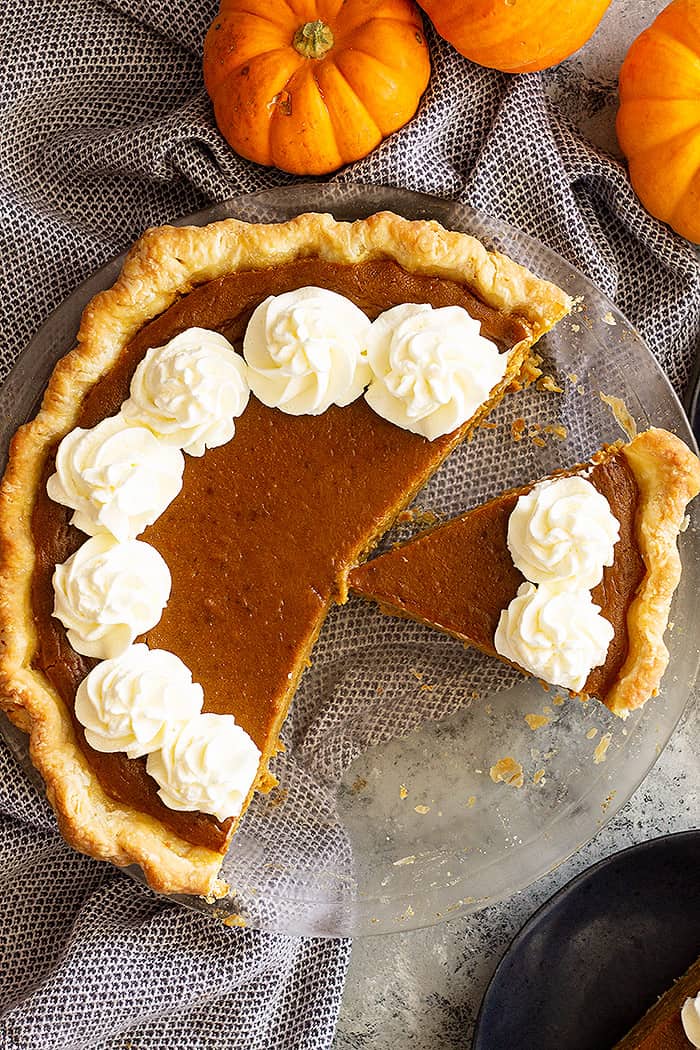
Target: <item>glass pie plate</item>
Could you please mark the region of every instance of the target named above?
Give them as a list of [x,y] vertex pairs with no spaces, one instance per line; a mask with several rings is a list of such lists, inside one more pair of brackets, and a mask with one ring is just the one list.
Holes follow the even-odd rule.
[[[218,903],[178,898],[184,905],[206,909],[219,919],[275,932],[315,935],[353,935],[392,932],[430,925],[508,897],[553,868],[591,838],[619,810],[650,770],[677,724],[695,680],[700,655],[695,620],[700,580],[700,543],[696,510],[680,540],[684,571],[674,602],[667,637],[671,658],[659,695],[623,723],[594,700],[585,705],[516,675],[492,660],[455,674],[459,643],[418,626],[387,618],[370,644],[360,644],[343,657],[342,675],[326,653],[305,676],[292,708],[308,711],[311,688],[320,717],[327,712],[331,726],[347,669],[366,676],[373,714],[381,725],[382,685],[373,686],[377,665],[412,717],[376,734],[359,733],[334,776],[318,779],[317,751],[298,746],[297,729],[282,734],[288,749],[272,766],[281,784],[269,797],[255,797],[223,866],[233,894]],[[231,216],[251,221],[280,221],[306,210],[329,211],[339,219],[354,219],[386,208],[411,218],[434,218],[447,227],[471,233],[566,289],[578,301],[574,312],[539,344],[544,369],[561,391],[542,390],[540,384],[508,397],[492,417],[495,429],[483,429],[457,452],[466,468],[451,487],[450,507],[431,505],[431,485],[418,500],[422,510],[454,513],[484,500],[507,485],[524,482],[587,457],[602,443],[624,436],[601,392],[621,398],[641,429],[651,423],[672,430],[692,446],[694,441],[682,408],[652,355],[616,307],[586,278],[548,248],[507,225],[453,202],[390,188],[316,183],[241,196],[181,221],[200,224]],[[73,345],[82,307],[99,290],[114,282],[120,258],[96,273],[51,316],[19,360],[0,392],[2,460],[15,427],[32,415],[55,361]],[[522,786],[493,780],[490,770],[507,755],[522,766]],[[2,731],[31,776],[25,736],[2,719]],[[328,619],[357,616],[360,602],[353,599]],[[514,442],[512,423],[525,418],[523,438]],[[447,696],[444,718],[434,697]],[[354,718],[362,725],[362,703]]]

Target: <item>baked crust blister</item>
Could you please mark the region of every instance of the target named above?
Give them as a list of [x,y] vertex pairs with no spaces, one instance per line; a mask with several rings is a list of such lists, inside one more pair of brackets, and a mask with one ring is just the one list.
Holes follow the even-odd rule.
[[[329,215],[307,214],[278,225],[248,224],[232,219],[204,227],[161,227],[147,231],[129,252],[115,286],[97,295],[84,310],[76,348],[59,361],[51,377],[37,418],[19,429],[11,444],[9,461],[0,490],[0,705],[16,725],[30,734],[30,758],[42,776],[63,835],[75,849],[119,865],[140,864],[151,886],[158,891],[221,895],[228,889],[217,877],[223,854],[184,841],[154,818],[113,800],[101,787],[77,741],[69,711],[51,683],[33,664],[37,647],[31,593],[34,557],[31,520],[34,502],[46,460],[56,443],[75,426],[84,396],[113,365],[136,332],[196,286],[236,271],[269,267],[310,255],[345,265],[380,258],[393,259],[406,270],[455,280],[471,288],[486,304],[519,320],[529,334],[511,350],[503,389],[518,376],[533,343],[569,311],[572,302],[565,293],[499,253],[489,253],[481,243],[468,235],[448,231],[433,221],[409,221],[386,211],[353,223],[338,223]],[[268,771],[260,769],[257,786],[262,788]]]

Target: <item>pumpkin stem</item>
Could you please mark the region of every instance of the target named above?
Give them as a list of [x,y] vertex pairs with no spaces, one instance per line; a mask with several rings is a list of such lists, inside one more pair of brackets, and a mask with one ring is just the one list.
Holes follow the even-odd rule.
[[304,57],[314,59],[322,59],[334,45],[334,37],[330,27],[320,20],[314,20],[307,23],[297,29],[293,39],[293,46]]

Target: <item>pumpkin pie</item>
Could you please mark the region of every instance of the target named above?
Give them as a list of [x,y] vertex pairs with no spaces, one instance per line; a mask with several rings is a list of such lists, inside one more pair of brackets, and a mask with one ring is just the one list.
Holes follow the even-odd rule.
[[[534,675],[545,665],[555,668],[549,683],[568,687],[572,693],[595,696],[622,718],[656,693],[669,658],[664,640],[671,600],[682,571],[676,542],[689,502],[700,490],[700,462],[678,437],[660,429],[648,429],[626,444],[603,447],[591,460],[540,483],[509,491],[453,520],[425,532],[349,572],[349,587],[356,595],[378,602],[386,613],[418,620]],[[600,641],[597,658],[575,674],[561,663],[569,644],[576,660],[592,634]],[[559,547],[555,568],[545,565],[522,545],[528,529],[532,544],[547,547],[548,534]],[[577,479],[567,489],[556,506],[553,498],[565,479]],[[567,624],[581,608],[581,619],[574,624],[576,637],[566,635]],[[573,580],[566,559],[578,544]],[[608,554],[597,561],[592,536]],[[615,523],[607,539],[600,534],[607,521]]]
[[[612,1050],[689,1050],[698,1044],[698,1034],[700,1030],[700,959],[698,959],[652,1006],[628,1034],[616,1045]],[[694,1042],[690,1037],[692,1033]]]
[[[0,494],[0,703],[13,721],[31,735],[31,758],[44,780],[64,836],[73,847],[119,865],[140,864],[151,886],[160,891],[205,894],[225,892],[216,876],[232,836],[255,790],[266,791],[275,782],[267,765],[281,747],[278,734],[329,607],[346,599],[348,570],[359,564],[452,449],[468,435],[519,377],[536,340],[570,309],[567,294],[467,235],[384,213],[350,224],[312,213],[281,224],[259,225],[230,220],[200,228],[159,228],[148,231],[130,251],[115,285],[94,298],[84,312],[76,346],[53,370],[38,416],[16,433]],[[165,804],[146,757],[99,749],[76,713],[76,696],[99,662],[75,650],[65,626],[54,614],[53,575],[85,542],[80,515],[50,497],[60,442],[77,429],[97,428],[124,408],[136,370],[150,350],[195,327],[224,335],[239,352],[250,316],[267,298],[310,286],[343,295],[371,319],[401,303],[464,308],[507,359],[503,376],[475,411],[456,428],[431,440],[382,418],[362,396],[312,415],[280,411],[252,395],[230,441],[186,459],[181,491],[140,535],[165,561],[172,577],[170,595],[158,623],[142,630],[131,653],[137,663],[147,648],[165,651],[162,674],[170,675],[173,654],[186,666],[204,699],[204,717],[232,715],[260,754],[254,782],[233,818]],[[161,453],[171,466],[180,451]]]

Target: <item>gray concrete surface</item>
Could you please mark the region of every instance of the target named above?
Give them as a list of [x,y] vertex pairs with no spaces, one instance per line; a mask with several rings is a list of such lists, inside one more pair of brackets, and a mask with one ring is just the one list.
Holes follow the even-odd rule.
[[[651,773],[629,802],[595,840],[550,875],[508,901],[468,917],[416,932],[356,940],[335,1042],[335,1050],[463,1050],[470,1046],[475,1018],[488,981],[511,938],[537,907],[572,877],[606,855],[652,837],[697,826],[700,809],[700,764],[697,753],[700,736],[700,705],[696,699]],[[619,153],[614,134],[617,71],[630,43],[665,5],[665,0],[614,0],[603,23],[590,43],[580,53],[548,75],[549,89],[557,104],[588,138],[610,152]]]

